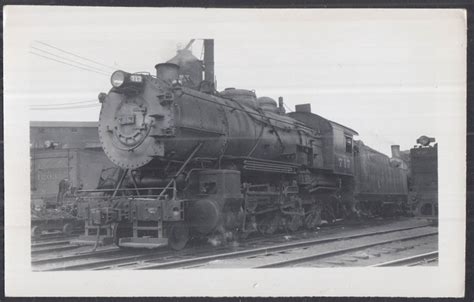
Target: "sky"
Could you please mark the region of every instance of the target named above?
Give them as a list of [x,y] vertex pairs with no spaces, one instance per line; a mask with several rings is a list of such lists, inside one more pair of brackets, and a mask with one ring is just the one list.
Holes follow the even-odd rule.
[[[258,10],[56,7],[7,7],[5,13],[4,69],[5,73],[5,104],[23,104],[29,120],[52,120],[97,121],[100,108],[97,97],[100,92],[107,92],[110,88],[110,76],[116,68],[131,72],[146,71],[154,74],[154,65],[170,58],[191,39],[215,38],[215,70],[218,90],[231,87],[256,90],[257,96],[283,97],[286,105],[293,110],[296,104],[311,103],[313,112],[356,130],[366,144],[386,154],[390,154],[390,144],[400,144],[402,150],[409,149],[420,135],[434,136],[441,143],[444,138],[457,134],[446,130],[443,124],[456,122],[463,117],[460,109],[465,99],[466,48],[464,11],[456,10]],[[191,48],[197,57],[201,57],[202,45],[199,41]],[[74,65],[70,66],[50,58]]]

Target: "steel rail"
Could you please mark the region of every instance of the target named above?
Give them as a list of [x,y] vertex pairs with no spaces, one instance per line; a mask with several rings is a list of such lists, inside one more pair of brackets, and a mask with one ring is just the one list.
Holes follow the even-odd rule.
[[50,235],[46,237],[38,237],[36,238],[32,237],[31,240],[32,245],[36,244],[40,244],[44,242],[49,242],[53,240],[66,240],[76,238],[80,233],[73,235],[68,236],[70,235],[60,234]]
[[66,244],[70,243],[70,240],[63,240],[61,241],[50,241],[35,243],[34,242],[31,246],[32,250],[34,248],[38,248],[52,246],[57,245]]
[[[224,253],[213,255],[180,260],[168,262],[148,264],[134,268],[139,270],[146,269],[154,269],[158,268],[161,269],[178,268],[186,266],[204,263],[214,260],[247,256],[259,254],[266,254],[270,252],[274,252],[310,246],[339,241],[386,234],[403,231],[427,227],[429,226],[427,225],[412,227],[402,228],[366,233],[361,233],[353,235],[326,238],[299,242],[259,248],[251,249],[240,251]],[[152,260],[158,260],[157,258]]]
[[[134,263],[156,257],[156,251],[149,250],[140,254],[124,255],[119,255],[119,257],[110,258],[104,259],[94,259],[95,261],[88,262],[58,267],[56,268],[42,270],[44,271],[53,271],[76,270],[81,270],[98,268],[109,265],[114,266],[120,266],[131,262]],[[90,257],[98,256],[93,253]],[[88,258],[86,257],[81,257],[77,259]],[[163,256],[168,253],[161,255]]]
[[381,267],[402,266],[414,266],[420,264],[432,262],[437,260],[438,258],[438,251],[433,251],[431,252],[425,253],[394,260],[376,264],[374,265],[369,266],[372,267]]
[[64,245],[60,246],[56,246],[43,248],[36,249],[32,249],[31,252],[32,255],[44,254],[54,252],[56,252],[68,250],[76,249],[80,246],[74,245]]
[[348,247],[350,248],[343,248],[335,250],[328,252],[323,252],[317,253],[307,256],[281,261],[275,262],[268,264],[252,267],[253,268],[279,268],[301,263],[322,259],[343,254],[376,246],[381,245],[387,244],[400,241],[405,241],[417,239],[431,236],[438,235],[438,231],[434,232],[430,232],[430,233],[413,236],[408,236],[400,238],[396,238],[374,242],[368,244],[364,244]]
[[51,258],[37,259],[36,260],[32,259],[31,263],[32,265],[36,265],[52,263],[56,263],[66,261],[76,260],[80,259],[93,257],[111,253],[115,253],[120,252],[120,249],[116,247],[112,247],[114,248],[110,248],[98,251],[93,251],[81,252],[76,254],[61,256],[56,256]]

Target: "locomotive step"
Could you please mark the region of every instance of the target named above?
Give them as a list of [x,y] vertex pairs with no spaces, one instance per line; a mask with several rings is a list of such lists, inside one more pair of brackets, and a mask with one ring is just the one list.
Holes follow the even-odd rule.
[[120,247],[144,248],[152,249],[160,247],[167,246],[168,244],[168,239],[166,238],[161,238],[139,237],[127,237],[125,238],[120,238],[119,243]]

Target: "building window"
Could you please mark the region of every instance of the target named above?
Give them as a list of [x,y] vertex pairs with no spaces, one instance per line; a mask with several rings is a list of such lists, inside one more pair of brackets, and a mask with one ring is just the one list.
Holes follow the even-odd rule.
[[352,153],[353,144],[352,143],[352,138],[347,136],[345,137],[346,143],[346,152],[348,153]]
[[77,128],[71,128],[71,132],[77,132]]

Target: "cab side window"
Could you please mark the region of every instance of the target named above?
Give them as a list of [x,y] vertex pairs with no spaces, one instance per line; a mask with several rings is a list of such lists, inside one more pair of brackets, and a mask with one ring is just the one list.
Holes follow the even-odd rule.
[[353,142],[351,137],[347,136],[345,137],[346,149],[346,153],[351,153],[352,155],[353,147]]

